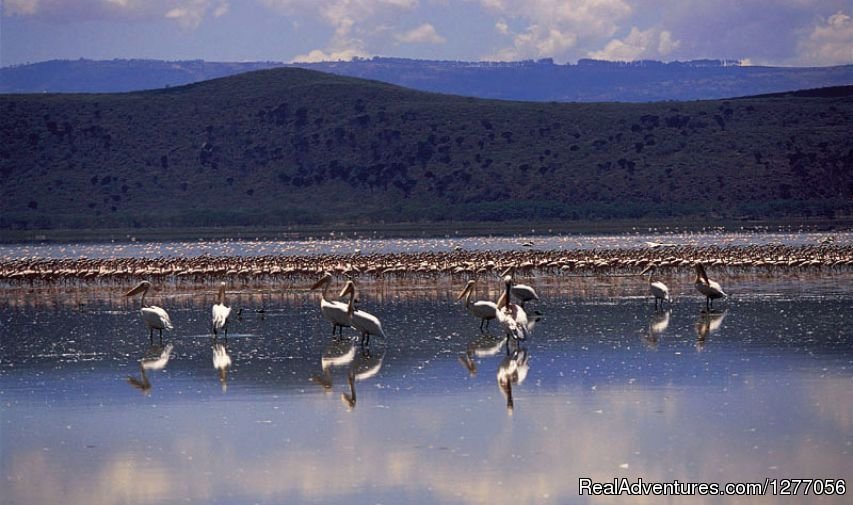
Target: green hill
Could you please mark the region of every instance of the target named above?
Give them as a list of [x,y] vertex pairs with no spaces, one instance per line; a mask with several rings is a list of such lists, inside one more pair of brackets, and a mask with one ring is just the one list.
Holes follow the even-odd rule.
[[290,68],[253,72],[170,89],[118,94],[0,95],[0,229],[316,224],[458,220],[655,218],[709,215],[737,218],[850,215],[853,205],[853,86],[812,94],[695,102],[567,104],[492,101],[418,92],[386,84]]

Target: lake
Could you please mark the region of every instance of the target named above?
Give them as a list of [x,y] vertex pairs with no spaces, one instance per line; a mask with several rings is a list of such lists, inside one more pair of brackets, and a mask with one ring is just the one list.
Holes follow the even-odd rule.
[[[522,279],[536,287],[542,300],[526,308],[541,315],[528,341],[507,351],[496,322],[482,335],[478,322],[455,298],[465,283],[448,277],[427,289],[376,281],[359,293],[359,306],[381,318],[388,339],[372,338],[368,348],[357,346],[353,329],[336,338],[319,312],[319,293],[285,284],[258,290],[229,285],[228,304],[244,313],[231,321],[227,340],[210,336],[210,308],[216,299],[214,291],[163,290],[149,300],[168,309],[176,329],[150,341],[135,301],[123,298],[123,289],[11,291],[0,303],[0,501],[4,504],[167,504],[176,503],[441,504],[595,503],[660,502],[660,497],[579,496],[579,478],[605,483],[621,477],[648,482],[765,482],[765,478],[853,479],[853,274],[842,272],[801,275],[726,276],[720,279],[732,297],[709,312],[687,275],[665,278],[676,298],[671,306],[656,312],[643,278]],[[693,503],[848,503],[845,496],[802,496],[664,498]],[[499,290],[496,277],[486,283]]]

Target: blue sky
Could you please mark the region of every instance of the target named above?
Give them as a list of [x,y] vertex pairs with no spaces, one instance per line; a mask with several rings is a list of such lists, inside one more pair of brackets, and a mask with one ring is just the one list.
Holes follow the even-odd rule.
[[467,61],[553,58],[557,63],[573,63],[582,57],[615,60],[657,59],[665,61],[710,58],[740,59],[752,65],[821,66],[853,63],[853,0],[339,0],[0,0],[0,66],[56,59],[150,58],[171,60],[200,59],[211,61],[316,61],[378,56]]

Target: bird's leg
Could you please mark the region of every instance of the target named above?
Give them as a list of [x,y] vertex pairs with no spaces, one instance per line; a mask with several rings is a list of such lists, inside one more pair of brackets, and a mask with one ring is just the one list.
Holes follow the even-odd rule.
[[484,324],[486,323],[487,319],[484,318],[482,319],[481,320],[480,328],[481,334],[484,330]]
[[149,328],[149,339],[151,344],[153,345],[153,328]]

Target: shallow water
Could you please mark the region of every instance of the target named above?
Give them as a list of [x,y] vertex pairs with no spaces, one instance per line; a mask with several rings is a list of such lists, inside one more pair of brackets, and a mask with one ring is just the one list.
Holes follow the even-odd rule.
[[339,255],[362,254],[414,253],[438,251],[445,252],[454,250],[458,247],[470,251],[505,251],[532,248],[544,250],[564,250],[620,248],[631,249],[648,247],[648,243],[701,246],[739,246],[781,244],[792,246],[815,245],[827,240],[840,245],[853,244],[853,232],[811,233],[752,232],[728,233],[699,232],[661,233],[646,231],[613,235],[537,235],[534,229],[531,234],[511,237],[497,236],[428,238],[420,239],[388,239],[334,234],[303,240],[218,240],[137,242],[129,237],[125,242],[94,243],[0,244],[0,259],[5,260],[25,258],[87,258],[94,259],[155,257],[194,257],[207,254],[214,256],[312,255],[327,254]]
[[[0,305],[0,402],[0,500],[3,504],[242,503],[446,503],[451,504],[660,502],[660,498],[578,496],[580,476],[604,483],[618,476],[650,482],[764,482],[765,477],[853,479],[853,286],[848,277],[808,280],[727,279],[734,297],[709,315],[690,286],[675,289],[676,303],[659,313],[639,289],[579,293],[564,285],[538,284],[543,301],[527,308],[543,313],[528,343],[508,357],[498,338],[480,335],[477,321],[448,293],[421,297],[395,291],[360,294],[361,307],[382,318],[388,342],[373,338],[366,354],[348,338],[335,340],[319,312],[316,293],[261,296],[235,292],[230,304],[245,308],[242,320],[233,320],[225,349],[231,361],[224,377],[214,366],[214,350],[208,324],[213,294],[165,294],[157,302],[169,310],[176,330],[165,333],[162,346],[172,345],[166,363],[156,361],[163,348],[150,349],[148,335],[132,302],[94,298],[83,304],[25,303]],[[689,503],[780,503],[780,497],[693,497]],[[508,390],[498,385],[499,370],[519,366],[519,380]],[[782,497],[783,503],[814,503],[814,496]],[[351,402],[347,376],[354,375],[355,402]],[[845,496],[816,500],[846,504]]]

